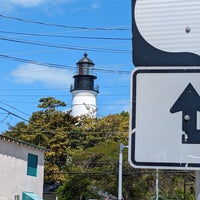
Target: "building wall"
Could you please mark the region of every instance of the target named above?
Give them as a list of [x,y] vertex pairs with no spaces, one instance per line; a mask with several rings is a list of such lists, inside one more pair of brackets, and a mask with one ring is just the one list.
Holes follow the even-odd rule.
[[43,197],[44,200],[58,200],[57,196],[55,195],[57,194],[44,194]]
[[[33,192],[42,198],[43,188],[44,163],[44,152],[43,152],[36,148],[34,148],[28,145],[17,144],[17,143],[4,140],[0,140],[0,196],[0,200],[14,200],[15,195],[19,195],[21,200],[23,192]],[[30,153],[38,156],[37,177],[27,175],[27,163],[28,153]]]

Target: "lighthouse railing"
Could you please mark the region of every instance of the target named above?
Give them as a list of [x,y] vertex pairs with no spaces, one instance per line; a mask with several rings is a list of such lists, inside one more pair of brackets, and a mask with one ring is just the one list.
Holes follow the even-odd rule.
[[[98,94],[99,92],[99,85],[95,84],[92,88],[89,88],[85,87],[84,89],[84,87],[80,89],[81,90],[88,90],[86,89],[96,91]],[[77,90],[79,90],[79,89],[80,88],[75,88],[74,84],[70,84],[70,91]]]

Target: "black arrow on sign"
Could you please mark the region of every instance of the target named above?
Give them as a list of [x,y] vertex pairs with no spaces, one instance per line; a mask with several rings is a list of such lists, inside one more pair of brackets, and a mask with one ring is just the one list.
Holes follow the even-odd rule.
[[200,111],[200,97],[196,90],[194,88],[190,82],[182,93],[178,98],[170,110],[171,113],[174,113],[182,111],[182,129],[183,133],[182,138],[182,143],[189,144],[200,144],[200,130],[197,130],[197,111]]

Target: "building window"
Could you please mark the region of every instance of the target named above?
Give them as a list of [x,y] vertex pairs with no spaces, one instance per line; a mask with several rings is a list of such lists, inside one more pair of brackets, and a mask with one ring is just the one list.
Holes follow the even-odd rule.
[[20,200],[20,196],[19,195],[15,195],[14,198],[14,200]]
[[37,175],[37,171],[38,157],[39,156],[35,155],[29,153],[28,155],[27,170],[27,175],[34,176],[36,177]]

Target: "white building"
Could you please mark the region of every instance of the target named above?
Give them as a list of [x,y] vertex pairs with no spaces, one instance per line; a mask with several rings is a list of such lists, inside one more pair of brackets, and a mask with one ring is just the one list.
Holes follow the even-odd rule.
[[0,200],[42,200],[43,192],[44,163],[44,155],[45,149],[28,143],[26,142],[5,136],[0,135],[0,195]]
[[95,87],[94,82],[94,81],[97,77],[93,75],[94,68],[94,64],[92,60],[87,57],[87,53],[84,53],[84,57],[77,62],[77,75],[73,76],[74,80],[74,84],[70,86],[70,91],[72,95],[72,116],[78,116],[85,115],[89,117],[96,117],[97,108],[96,101],[96,97],[99,92],[99,89],[97,85]]

